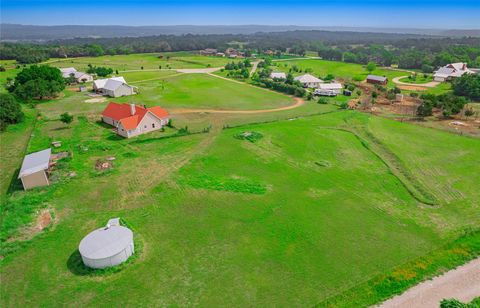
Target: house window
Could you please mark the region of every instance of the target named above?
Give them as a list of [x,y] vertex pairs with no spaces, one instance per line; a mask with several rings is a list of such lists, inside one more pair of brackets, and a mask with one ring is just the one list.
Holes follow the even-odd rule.
[[155,123],[152,123],[152,128],[155,128]]
[[144,128],[147,128],[147,125],[145,125]]

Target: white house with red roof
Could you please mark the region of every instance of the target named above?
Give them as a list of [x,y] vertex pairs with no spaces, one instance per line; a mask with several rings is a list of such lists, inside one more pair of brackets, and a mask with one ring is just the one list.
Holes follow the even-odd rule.
[[110,102],[102,113],[102,121],[115,127],[117,134],[127,138],[133,137],[142,134],[161,129],[165,125],[168,123],[169,115],[166,110],[158,106],[150,107],[148,108],[133,104],[121,104]]

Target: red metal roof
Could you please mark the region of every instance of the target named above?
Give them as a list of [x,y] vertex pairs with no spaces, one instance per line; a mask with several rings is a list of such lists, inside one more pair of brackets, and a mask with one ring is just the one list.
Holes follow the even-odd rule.
[[149,112],[161,119],[162,118],[168,117],[168,112],[164,109],[158,106],[147,108],[141,106],[135,105],[135,112],[132,116],[130,104],[121,104],[110,102],[102,113],[102,116],[111,118],[121,123],[124,128],[128,130],[136,128],[143,118]]

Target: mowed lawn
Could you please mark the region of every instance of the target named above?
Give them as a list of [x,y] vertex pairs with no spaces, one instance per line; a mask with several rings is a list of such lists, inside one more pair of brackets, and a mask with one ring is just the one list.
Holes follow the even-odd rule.
[[176,53],[151,53],[92,57],[87,57],[67,59],[52,59],[46,62],[52,66],[61,67],[74,67],[78,70],[86,70],[89,64],[96,66],[103,66],[113,68],[111,69],[122,71],[127,70],[131,70],[152,69],[161,69],[195,68],[218,67],[225,65],[230,59],[219,57],[201,56],[193,53],[182,52]]
[[[150,106],[155,105],[159,105],[168,108],[168,107],[224,109],[232,109],[236,110],[249,109],[268,109],[282,107],[293,103],[293,99],[285,95],[246,84],[222,79],[205,74],[175,74],[156,80],[150,80],[143,82],[135,82],[134,85],[138,87],[140,93],[134,96],[117,98],[112,100],[122,102],[134,102]],[[130,80],[130,73],[126,73],[122,75],[128,80]],[[155,78],[150,75],[149,78]]]
[[[475,186],[479,172],[479,164],[442,168],[449,163],[461,164],[464,159],[478,152],[478,140],[435,131],[431,143],[442,142],[441,148],[422,143],[431,130],[403,123],[399,123],[354,112],[344,111],[289,121],[255,125],[174,138],[158,139],[163,133],[126,140],[113,138],[112,133],[87,118],[77,118],[68,129],[57,130],[53,121],[41,121],[34,133],[30,150],[47,147],[51,138],[65,138],[61,149],[71,149],[75,155],[67,167],[78,175],[40,191],[16,192],[12,198],[46,203],[55,210],[57,222],[54,227],[3,260],[0,267],[2,306],[17,306],[32,303],[39,306],[139,306],[248,306],[311,306],[322,303],[327,297],[341,293],[438,247],[465,226],[480,223],[480,217],[469,216],[480,202]],[[452,201],[442,197],[440,206],[426,207],[417,203],[381,161],[351,133],[336,128],[348,128],[348,123],[363,123],[380,140],[393,136],[386,144],[410,167],[420,158],[423,165],[439,169],[445,179],[454,179],[460,195],[455,198],[463,203],[457,212]],[[140,257],[120,272],[94,277],[77,273],[69,261],[83,236],[117,215],[123,218],[134,228],[137,243],[144,245]],[[95,160],[111,155],[116,157],[113,172],[99,173],[94,170]],[[245,131],[261,133],[264,137],[255,143],[233,137]],[[434,224],[422,222],[423,216],[433,217]],[[469,169],[471,177],[465,178],[465,168]],[[429,176],[418,173],[421,178]]]
[[[370,74],[365,68],[365,67],[359,64],[323,60],[319,59],[297,59],[295,60],[288,60],[276,61],[274,62],[276,66],[272,67],[273,70],[283,71],[287,71],[294,65],[303,70],[308,69],[313,70],[313,74],[321,78],[329,74],[345,79],[351,79],[360,81],[365,80],[368,74]],[[391,80],[395,77],[409,75],[405,72],[378,68],[371,73],[372,74],[389,77],[389,86],[394,86],[394,84]],[[296,73],[296,75],[305,73]]]

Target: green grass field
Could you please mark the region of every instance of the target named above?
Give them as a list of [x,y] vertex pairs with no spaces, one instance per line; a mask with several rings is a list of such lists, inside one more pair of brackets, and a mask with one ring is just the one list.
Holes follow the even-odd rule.
[[[166,107],[183,107],[202,108],[225,109],[265,109],[281,107],[292,104],[292,99],[284,95],[245,84],[241,84],[203,74],[179,74],[169,77],[157,80],[149,80],[145,82],[137,82],[133,84],[139,88],[139,94],[131,97],[124,97],[115,99],[115,101],[124,102],[128,102],[132,101],[143,104],[152,105],[160,105]],[[130,72],[122,75],[128,80],[130,80]]]
[[[67,305],[102,306],[106,303],[133,306],[140,302],[146,305],[315,305],[395,267],[438,248],[465,227],[479,225],[478,206],[480,197],[475,188],[480,172],[464,177],[465,171],[479,169],[474,160],[465,160],[480,151],[480,144],[477,140],[351,112],[338,112],[308,118],[242,127],[204,134],[158,140],[165,132],[128,140],[110,139],[111,133],[87,118],[79,118],[67,130],[57,121],[39,121],[28,150],[43,149],[53,139],[63,140],[62,149],[73,150],[74,156],[67,168],[78,172],[75,178],[62,180],[48,188],[26,193],[18,191],[11,198],[14,203],[37,195],[30,203],[47,201],[55,210],[58,221],[55,227],[6,257],[1,264],[3,306],[33,302],[41,306],[52,306],[60,302]],[[100,277],[81,276],[67,262],[83,236],[113,216],[120,216],[130,223],[144,244],[142,255],[120,272]],[[407,169],[417,170],[417,164],[436,166],[452,165],[436,174],[415,171],[415,176],[438,197],[442,206],[426,207],[419,204],[375,154],[351,133],[343,130],[349,126],[369,130],[403,161]],[[100,176],[93,168],[95,160],[110,155],[116,156],[114,171]],[[246,130],[261,133],[263,138],[254,143],[233,136]],[[129,292],[128,300],[116,295]],[[88,151],[81,151],[79,145],[88,146]],[[427,144],[424,135],[433,136]]]
[[[201,113],[173,114],[173,124],[178,127],[188,126],[194,134],[181,135],[175,127],[129,139],[121,139],[99,121],[99,115],[107,103],[85,103],[89,97],[82,93],[65,90],[61,97],[40,103],[33,109],[26,109],[28,119],[1,134],[2,219],[0,223],[0,243],[1,307],[32,305],[44,307],[63,306],[304,306],[361,307],[373,305],[425,278],[460,264],[480,254],[480,233],[472,233],[455,241],[468,229],[476,229],[480,223],[480,193],[477,188],[480,178],[480,140],[353,111],[341,110],[334,105],[309,102],[297,108],[278,112],[251,114],[223,114]],[[289,96],[202,74],[180,74],[170,71],[122,72],[126,80],[139,88],[140,94],[111,100],[161,106],[168,108],[261,109],[281,107],[293,103]],[[77,250],[80,240],[92,230],[105,224],[111,217],[123,217],[135,231],[136,243],[142,247],[138,257],[118,272],[93,275],[79,271]],[[18,181],[11,183],[26,151],[30,152],[48,148],[53,140],[61,140],[62,146],[54,151],[70,151],[74,156],[61,163],[52,175],[52,186],[25,192],[20,189]],[[19,240],[25,225],[33,222],[38,211],[44,207],[54,212],[55,224],[31,239]],[[115,155],[113,170],[95,171],[95,161]],[[75,116],[69,127],[59,121],[59,115],[66,111]],[[364,74],[359,71],[348,72],[340,63],[336,74]],[[254,132],[254,142],[237,137],[246,132]],[[421,203],[425,199],[433,199],[433,205]],[[210,132],[200,132],[211,124]]]
[[[363,66],[359,64],[323,60],[319,59],[298,59],[294,60],[282,60],[274,62],[276,66],[272,69],[286,72],[294,65],[303,70],[307,69],[311,69],[316,76],[323,77],[329,74],[333,74],[335,77],[339,77],[343,79],[347,79],[360,81],[365,80],[368,74],[370,74]],[[371,73],[372,74],[389,77],[389,86],[394,86],[394,83],[390,80],[395,77],[404,76],[406,72],[384,69],[379,68]],[[303,74],[304,73],[299,73],[295,75]]]
[[414,84],[422,84],[427,83],[433,81],[433,77],[431,75],[427,75],[427,77],[426,77],[422,74],[417,74],[416,78],[415,79],[411,79],[407,77],[401,78],[400,81],[402,82]]
[[[184,52],[176,53],[163,53],[141,54],[119,55],[111,56],[89,57],[66,59],[51,59],[46,62],[53,66],[62,67],[74,67],[78,70],[86,70],[89,64],[96,66],[106,66],[118,71],[131,70],[141,70],[141,66],[145,69],[159,69],[159,65],[163,69],[169,68],[173,69],[182,68],[195,68],[218,67],[225,65],[230,59],[219,57],[213,57],[201,56],[196,54]],[[158,57],[163,55],[163,59]]]

